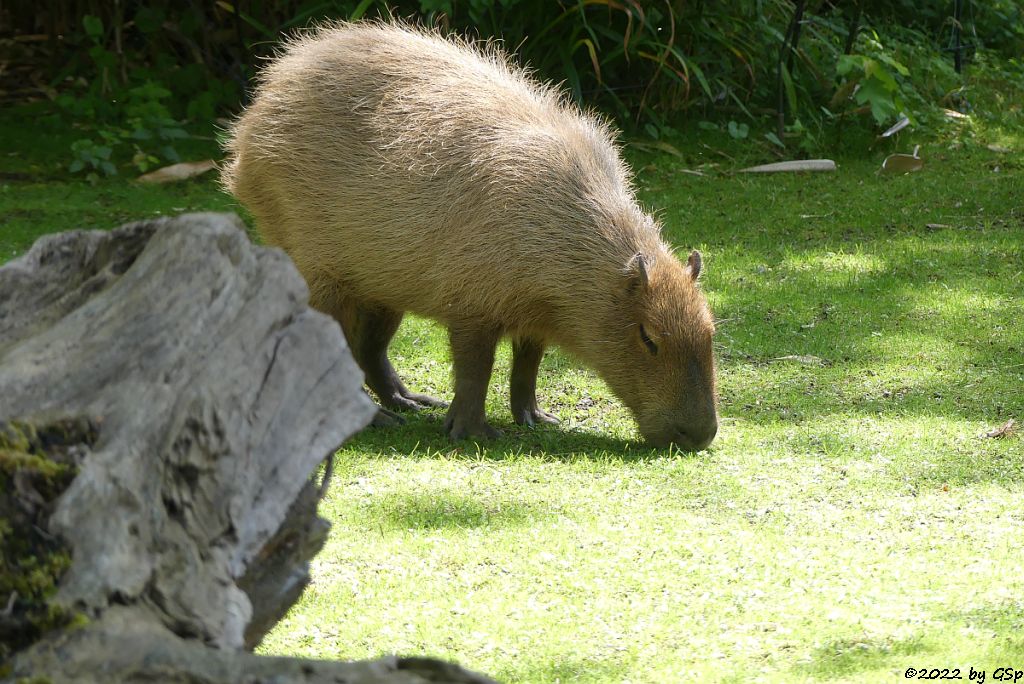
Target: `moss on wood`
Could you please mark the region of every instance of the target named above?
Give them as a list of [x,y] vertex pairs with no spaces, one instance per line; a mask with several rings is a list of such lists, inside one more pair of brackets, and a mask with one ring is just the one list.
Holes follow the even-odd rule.
[[33,643],[50,630],[66,627],[82,617],[49,602],[56,591],[61,577],[71,563],[69,551],[61,541],[47,532],[47,523],[56,499],[74,479],[78,466],[98,437],[96,422],[86,418],[77,417],[60,419],[41,425],[31,421],[0,422],[0,664],[15,652]]

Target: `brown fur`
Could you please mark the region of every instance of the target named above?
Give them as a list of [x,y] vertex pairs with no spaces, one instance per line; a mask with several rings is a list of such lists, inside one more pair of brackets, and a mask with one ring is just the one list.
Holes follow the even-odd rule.
[[[503,334],[513,338],[512,407],[517,423],[555,420],[535,405],[536,372],[546,344],[559,345],[594,368],[634,413],[642,433],[653,443],[703,448],[717,430],[711,315],[697,284],[699,253],[682,265],[660,238],[658,225],[637,206],[629,176],[607,124],[574,108],[556,89],[537,84],[496,49],[442,38],[426,30],[390,23],[339,23],[293,39],[264,70],[252,104],[233,126],[223,178],[227,188],[251,211],[265,240],[287,251],[310,285],[312,305],[338,318],[370,385],[387,408],[410,409],[443,402],[407,391],[386,358],[386,347],[406,310],[435,319],[450,328],[456,389],[446,425],[453,437],[496,434],[485,421],[483,405],[496,343]],[[655,355],[640,332],[658,347]]]

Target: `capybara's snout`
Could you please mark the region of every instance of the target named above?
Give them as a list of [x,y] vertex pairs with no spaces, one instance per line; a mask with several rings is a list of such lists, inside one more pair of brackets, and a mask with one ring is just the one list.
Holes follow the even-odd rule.
[[676,438],[672,440],[672,443],[685,450],[690,451],[700,451],[706,448],[712,443],[718,432],[718,422],[717,417],[712,417],[711,419],[695,425],[691,425],[678,431]]
[[678,417],[674,420],[669,420],[659,425],[641,425],[641,432],[648,443],[652,446],[660,448],[675,446],[684,451],[696,452],[708,448],[715,438],[719,427],[717,414],[712,403],[710,409],[703,411],[701,416],[690,416]]

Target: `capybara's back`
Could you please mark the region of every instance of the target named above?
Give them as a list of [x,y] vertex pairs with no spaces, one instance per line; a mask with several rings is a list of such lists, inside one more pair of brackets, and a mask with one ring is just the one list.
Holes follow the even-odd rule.
[[559,344],[593,366],[636,414],[642,432],[654,442],[701,447],[713,437],[716,420],[710,315],[696,282],[701,260],[696,252],[684,266],[665,248],[654,222],[636,205],[628,176],[606,124],[580,112],[556,90],[535,83],[496,49],[442,38],[429,31],[397,24],[365,23],[328,26],[287,42],[283,53],[263,71],[253,102],[233,127],[224,179],[226,186],[250,210],[265,241],[288,251],[310,286],[312,305],[338,318],[370,385],[387,408],[405,409],[442,402],[406,390],[386,359],[386,346],[405,310],[443,321],[451,331],[457,388],[447,424],[453,436],[495,434],[484,421],[479,376],[489,377],[494,344],[502,334],[514,338],[513,413],[519,423],[553,419],[535,405],[533,379],[545,344]]

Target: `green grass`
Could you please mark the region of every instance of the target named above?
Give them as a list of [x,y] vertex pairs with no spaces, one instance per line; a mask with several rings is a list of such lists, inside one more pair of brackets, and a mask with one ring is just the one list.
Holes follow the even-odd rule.
[[[996,123],[946,133],[922,147],[926,170],[903,178],[876,175],[883,150],[840,161],[837,174],[752,176],[731,174],[750,149],[720,140],[678,142],[684,159],[632,152],[644,202],[659,208],[670,241],[705,252],[704,286],[717,316],[722,428],[711,450],[694,455],[645,449],[627,413],[593,374],[556,352],[545,358],[540,377],[540,402],[562,419],[562,426],[532,430],[513,426],[507,406],[508,348],[501,348],[487,408],[506,437],[492,443],[451,445],[442,436],[440,412],[426,412],[396,430],[366,430],[342,449],[322,512],[335,526],[303,598],[260,648],[262,653],[357,659],[392,652],[444,656],[508,682],[902,681],[906,667],[978,669],[1024,668],[1024,449],[1020,433],[1001,440],[981,437],[1010,418],[1024,422],[1024,137]],[[0,161],[0,260],[22,251],[41,233],[77,227],[104,227],[160,213],[232,206],[209,179],[161,188],[140,188],[116,179],[89,186],[59,173],[61,146],[40,150],[21,142]],[[396,340],[392,359],[415,390],[451,396],[445,333],[429,321],[409,319]],[[0,124],[4,139],[28,138],[26,123],[9,118]],[[1010,153],[987,150],[988,141],[1012,148]]]

